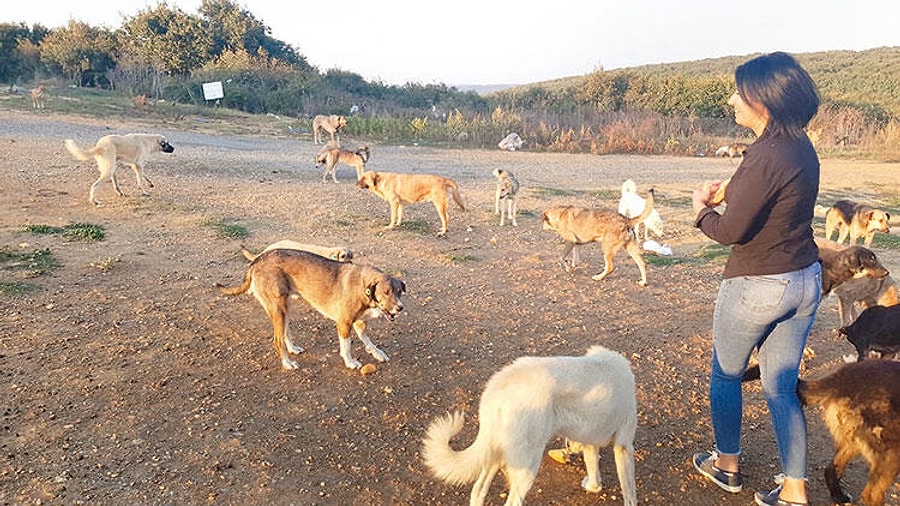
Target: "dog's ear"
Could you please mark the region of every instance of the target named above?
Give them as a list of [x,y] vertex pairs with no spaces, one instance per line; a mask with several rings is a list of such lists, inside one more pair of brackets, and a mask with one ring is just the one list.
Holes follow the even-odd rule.
[[890,221],[890,214],[886,212],[884,212],[886,221]]

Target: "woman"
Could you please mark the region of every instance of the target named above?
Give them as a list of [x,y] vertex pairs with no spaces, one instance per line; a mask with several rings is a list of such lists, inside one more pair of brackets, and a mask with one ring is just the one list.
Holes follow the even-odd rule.
[[821,296],[821,272],[812,231],[813,212],[819,184],[819,160],[804,130],[820,105],[816,86],[806,71],[790,55],[780,52],[757,57],[735,69],[736,91],[727,102],[734,108],[736,124],[752,129],[758,139],[745,150],[744,158],[725,189],[726,208],[721,214],[709,205],[720,183],[708,183],[693,193],[692,203],[696,216],[695,225],[716,242],[732,246],[718,294],[714,315],[710,404],[716,447],[714,452],[696,454],[692,460],[697,470],[722,488],[734,494],[742,490],[742,481],[739,464],[742,411],[741,379],[753,349],[758,349],[763,392],[771,414],[784,477],[783,483],[772,491],[756,492],[755,499],[758,505],[806,505],[806,419],[796,392],[799,365]]

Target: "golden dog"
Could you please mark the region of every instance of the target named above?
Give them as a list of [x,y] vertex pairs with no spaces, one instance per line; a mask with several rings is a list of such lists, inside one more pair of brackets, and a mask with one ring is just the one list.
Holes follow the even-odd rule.
[[325,115],[318,115],[313,118],[312,126],[315,144],[320,144],[319,130],[323,130],[329,133],[332,141],[339,140],[338,131],[347,125],[347,121],[344,116],[334,115],[327,116]]
[[825,238],[830,240],[834,230],[838,231],[837,243],[843,243],[844,239],[849,237],[849,244],[853,244],[861,237],[865,237],[864,244],[867,248],[871,245],[875,232],[890,233],[889,221],[891,216],[884,211],[864,204],[860,204],[847,200],[839,200],[826,213]]
[[[576,266],[578,261],[578,246],[593,242],[601,242],[605,265],[603,271],[591,278],[598,281],[608,276],[614,269],[613,261],[617,252],[624,248],[639,268],[641,275],[639,286],[647,286],[646,265],[642,257],[641,248],[634,233],[634,227],[649,216],[654,206],[654,193],[651,189],[643,211],[638,217],[628,218],[612,210],[582,208],[573,206],[556,206],[543,211],[543,229],[555,231],[566,243],[561,259],[567,271]],[[571,265],[565,264],[570,253],[572,258]]]
[[425,174],[403,174],[399,173],[367,171],[362,176],[357,183],[358,188],[368,189],[390,204],[390,223],[387,229],[392,229],[401,224],[403,215],[403,205],[429,201],[434,204],[441,221],[441,230],[439,236],[446,234],[448,227],[448,190],[459,209],[465,210],[456,182],[451,179],[441,176]]
[[748,146],[746,143],[737,142],[727,145],[721,147],[716,150],[715,155],[722,157],[726,156],[730,158],[743,157],[743,155]]
[[241,285],[234,287],[216,285],[224,295],[235,295],[250,292],[264,308],[273,325],[273,343],[284,369],[297,369],[298,363],[288,357],[288,353],[302,353],[303,349],[293,343],[289,335],[289,307],[291,298],[299,295],[322,315],[336,322],[340,346],[340,354],[346,367],[356,369],[363,366],[351,353],[350,331],[352,327],[368,353],[380,362],[389,361],[388,356],[374,345],[365,333],[366,321],[380,317],[392,321],[403,308],[400,296],[407,290],[404,283],[371,266],[362,266],[334,261],[309,252],[289,249],[276,249],[262,254],[251,263]]
[[315,161],[316,168],[323,164],[325,165],[322,177],[322,182],[326,182],[329,173],[336,184],[336,167],[339,162],[349,166],[355,168],[357,173],[357,181],[361,178],[370,155],[369,148],[363,145],[359,147],[356,151],[349,151],[339,147],[331,147],[324,149],[316,156]]
[[46,90],[45,86],[41,85],[37,87],[30,90],[31,97],[33,102],[33,108],[38,109],[44,109],[44,98],[46,94]]
[[242,246],[241,251],[244,257],[251,262],[264,253],[276,249],[289,249],[307,251],[329,259],[341,262],[350,262],[353,257],[352,251],[346,247],[329,247],[302,243],[291,240],[281,240],[267,246],[263,251],[258,254],[254,254]]
[[145,160],[151,153],[159,151],[166,153],[172,153],[174,148],[163,135],[151,134],[129,134],[125,135],[108,135],[100,138],[95,146],[86,151],[82,150],[72,139],[65,139],[65,145],[69,152],[78,160],[85,161],[95,158],[100,176],[91,186],[88,201],[95,205],[101,205],[95,198],[95,194],[98,187],[106,178],[110,178],[116,191],[121,197],[125,195],[120,188],[116,177],[117,161],[130,166],[134,172],[142,195],[149,195],[143,184],[145,180],[149,186],[153,188],[153,183],[143,172],[143,165]]

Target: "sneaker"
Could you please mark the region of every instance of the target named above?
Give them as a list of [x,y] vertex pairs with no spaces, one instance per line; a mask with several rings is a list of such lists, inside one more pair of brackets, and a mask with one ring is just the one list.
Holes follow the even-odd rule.
[[779,498],[782,489],[782,485],[778,485],[775,489],[768,491],[764,491],[756,492],[754,497],[757,505],[762,506],[808,506],[808,502],[801,503],[786,501]]
[[714,462],[719,458],[715,451],[710,453],[698,453],[693,456],[693,463],[698,472],[699,472],[721,488],[731,493],[739,493],[742,489],[742,477],[740,472],[727,472],[715,467]]

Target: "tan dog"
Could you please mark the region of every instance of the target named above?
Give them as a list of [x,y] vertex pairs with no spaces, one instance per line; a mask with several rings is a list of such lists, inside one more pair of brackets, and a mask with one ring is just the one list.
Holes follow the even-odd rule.
[[346,247],[329,247],[310,244],[306,244],[291,240],[281,240],[267,246],[263,251],[258,254],[254,254],[242,246],[241,251],[245,258],[252,262],[259,256],[264,253],[276,249],[289,249],[307,251],[329,259],[341,262],[350,262],[353,257],[352,251]]
[[500,214],[500,222],[499,226],[503,226],[505,222],[504,218],[509,218],[513,226],[517,226],[516,216],[517,212],[517,201],[519,189],[519,182],[511,172],[498,168],[493,171],[493,174],[497,180],[497,185],[495,193],[495,214]]
[[356,151],[349,151],[339,147],[332,147],[327,149],[323,149],[315,158],[315,164],[317,168],[324,163],[325,167],[322,177],[322,181],[326,182],[329,173],[336,184],[336,167],[339,162],[356,169],[357,177],[357,181],[361,178],[370,155],[369,148],[363,145],[359,147]]
[[338,131],[347,125],[347,121],[344,116],[334,115],[327,116],[325,115],[318,115],[313,118],[312,126],[315,144],[320,144],[319,130],[323,130],[329,133],[332,141],[339,141]]
[[[591,209],[572,206],[556,206],[543,211],[543,229],[555,231],[567,243],[560,259],[567,271],[575,267],[579,261],[578,246],[594,242],[601,242],[605,265],[603,271],[591,278],[598,281],[608,276],[614,269],[613,261],[617,252],[624,248],[639,268],[641,275],[639,286],[647,286],[646,265],[642,257],[641,248],[635,236],[634,227],[649,216],[654,207],[654,193],[651,189],[642,213],[635,218],[627,218],[613,210]],[[571,253],[571,264],[566,263]]]
[[456,182],[451,179],[441,176],[426,174],[404,174],[400,173],[367,171],[362,176],[357,183],[358,188],[368,189],[386,201],[390,207],[390,223],[387,229],[392,229],[400,225],[402,221],[404,205],[421,202],[433,202],[441,221],[441,230],[439,236],[446,234],[448,227],[448,191],[460,209],[465,210]]
[[861,237],[865,237],[864,246],[869,247],[872,243],[875,232],[890,233],[889,221],[891,216],[882,210],[866,205],[847,200],[839,200],[826,213],[825,238],[830,240],[834,231],[838,231],[837,243],[843,243],[844,239],[849,237],[849,244],[853,244]]
[[45,86],[41,85],[37,87],[30,90],[31,97],[33,102],[33,108],[38,109],[44,109],[44,98],[46,94],[46,90]]
[[510,489],[506,505],[522,505],[537,475],[545,445],[552,435],[564,436],[580,443],[583,449],[586,476],[580,484],[588,492],[600,492],[599,449],[612,445],[624,506],[635,506],[637,502],[634,474],[633,441],[637,424],[637,411],[634,377],[628,362],[621,354],[595,345],[584,356],[522,357],[498,372],[488,381],[480,400],[478,433],[472,445],[460,451],[453,450],[448,442],[463,429],[464,415],[458,411],[435,420],[429,427],[423,443],[422,457],[431,474],[451,484],[474,483],[470,496],[469,506],[483,505],[495,473],[502,471],[507,477]]
[[154,152],[172,153],[175,149],[164,136],[152,134],[129,134],[125,135],[108,135],[100,138],[94,147],[84,152],[72,139],[65,139],[65,145],[71,154],[78,160],[85,161],[94,158],[101,176],[90,187],[89,202],[95,205],[101,205],[95,198],[95,194],[98,187],[106,178],[110,178],[116,191],[121,197],[125,195],[120,188],[116,177],[117,161],[130,166],[134,172],[143,196],[149,195],[143,184],[145,180],[149,186],[153,188],[153,183],[143,172],[143,164],[147,157]]
[[356,369],[363,365],[352,354],[350,336],[351,327],[369,353],[377,360],[383,362],[389,360],[387,355],[375,346],[365,334],[366,321],[380,317],[392,321],[403,308],[400,296],[407,290],[404,283],[371,266],[362,266],[334,261],[306,251],[286,249],[276,249],[262,254],[251,263],[241,285],[234,287],[217,286],[224,295],[235,295],[250,292],[263,307],[271,320],[274,332],[273,343],[284,369],[296,369],[299,364],[289,358],[288,353],[302,353],[303,349],[293,343],[289,335],[289,307],[291,298],[299,295],[322,315],[336,322],[340,346],[340,354],[347,368]]

